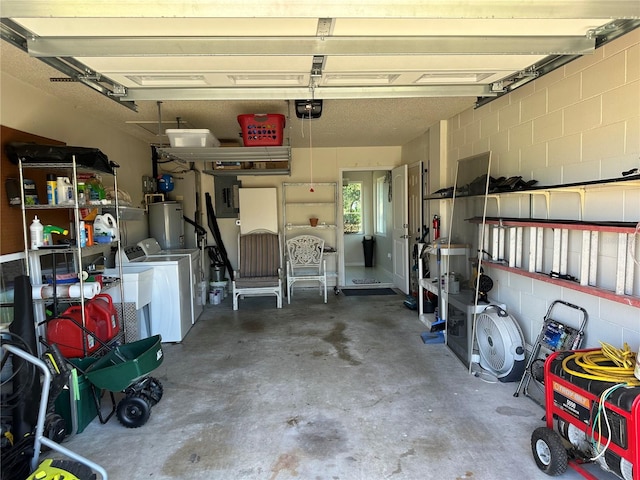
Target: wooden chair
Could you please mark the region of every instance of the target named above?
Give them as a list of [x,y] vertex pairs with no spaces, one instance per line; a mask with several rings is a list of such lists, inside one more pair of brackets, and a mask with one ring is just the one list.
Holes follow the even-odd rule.
[[238,270],[234,272],[234,278],[232,282],[233,304],[233,310],[238,310],[238,297],[275,295],[277,300],[277,308],[282,308],[282,271],[280,239],[278,234],[265,231],[253,231],[238,237]]
[[286,241],[287,257],[287,290],[288,304],[291,301],[293,285],[299,281],[315,281],[319,282],[321,296],[324,290],[324,303],[327,303],[327,284],[326,261],[323,257],[324,243],[326,242],[321,238],[310,235],[301,235],[290,239]]

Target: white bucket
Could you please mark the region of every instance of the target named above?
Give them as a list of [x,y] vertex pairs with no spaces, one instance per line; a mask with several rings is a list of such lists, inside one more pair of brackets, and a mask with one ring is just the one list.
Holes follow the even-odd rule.
[[228,281],[226,280],[224,281],[215,281],[209,282],[209,288],[210,292],[212,292],[216,290],[221,290],[222,292],[222,299],[226,298],[227,294]]
[[210,292],[209,294],[210,304],[214,305],[218,305],[221,303],[223,295],[221,290],[216,289],[216,290]]

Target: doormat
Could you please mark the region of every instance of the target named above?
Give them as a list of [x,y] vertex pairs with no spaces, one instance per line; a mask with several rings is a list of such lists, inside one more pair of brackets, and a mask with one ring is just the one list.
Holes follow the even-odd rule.
[[372,278],[365,278],[363,279],[354,279],[351,281],[355,284],[375,284],[380,283],[380,281],[376,279]]
[[382,295],[398,295],[393,289],[389,288],[379,288],[363,289],[359,289],[353,288],[355,289],[342,289],[343,294],[346,296],[359,296]]

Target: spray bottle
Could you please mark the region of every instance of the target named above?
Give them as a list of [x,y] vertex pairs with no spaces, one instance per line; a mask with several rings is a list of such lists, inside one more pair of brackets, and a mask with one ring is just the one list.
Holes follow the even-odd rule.
[[68,235],[69,231],[63,228],[51,225],[47,225],[43,227],[44,239],[44,245],[53,245],[52,234]]

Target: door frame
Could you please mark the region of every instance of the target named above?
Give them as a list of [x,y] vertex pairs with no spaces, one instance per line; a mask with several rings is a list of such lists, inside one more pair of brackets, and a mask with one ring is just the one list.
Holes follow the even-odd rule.
[[338,288],[342,288],[345,287],[346,280],[345,276],[344,241],[344,227],[342,219],[343,206],[342,195],[342,184],[344,172],[350,171],[357,172],[391,171],[399,165],[375,165],[377,166],[345,167],[340,167],[338,170],[338,174],[337,183],[339,192],[338,196],[337,209],[340,220],[336,222],[337,234],[338,262]]

